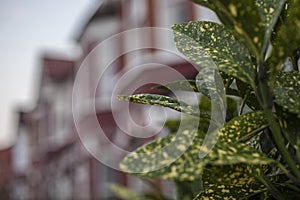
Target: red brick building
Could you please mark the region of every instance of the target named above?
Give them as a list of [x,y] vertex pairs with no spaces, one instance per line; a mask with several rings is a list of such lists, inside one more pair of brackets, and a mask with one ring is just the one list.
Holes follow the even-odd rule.
[[9,180],[10,180],[12,176],[12,172],[11,170],[12,168],[11,163],[12,165],[11,158],[12,160],[11,150],[13,149],[9,148],[4,149],[0,150],[0,199],[8,199],[9,197],[10,189]]

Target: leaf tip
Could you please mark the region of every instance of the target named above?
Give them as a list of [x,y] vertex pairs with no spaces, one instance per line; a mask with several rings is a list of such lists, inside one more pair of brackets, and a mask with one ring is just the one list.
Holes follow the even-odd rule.
[[122,95],[118,95],[117,97],[119,101],[129,101],[129,96]]

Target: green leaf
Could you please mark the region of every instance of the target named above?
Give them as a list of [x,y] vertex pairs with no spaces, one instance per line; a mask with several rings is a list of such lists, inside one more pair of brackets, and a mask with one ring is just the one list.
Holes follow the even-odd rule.
[[283,107],[276,105],[275,106],[277,115],[278,113],[278,118],[279,124],[285,137],[290,144],[294,145],[295,149],[299,149],[297,142],[298,138],[300,138],[300,132],[299,119],[296,114],[295,114],[288,112],[288,110],[283,108]]
[[[250,0],[246,1],[234,0],[207,0],[204,6],[206,6],[213,10],[218,16],[221,21],[235,36],[238,40],[250,49],[253,55],[258,56],[261,48],[264,35],[263,30],[263,25],[261,17],[254,0],[250,1]],[[194,0],[195,2],[203,5],[203,0]]]
[[290,72],[282,72],[278,75],[276,79],[274,91],[275,101],[276,103],[286,109],[290,112],[296,114],[300,117],[300,72],[298,71],[292,71]]
[[237,100],[228,96],[226,99],[227,107],[226,116],[226,120],[228,121],[233,118],[238,116],[239,112],[238,111],[238,104]]
[[210,151],[206,146],[201,147],[209,151],[205,157],[199,158],[200,145],[205,137],[205,134],[196,130],[192,131],[185,130],[180,134],[175,135],[170,135],[164,138],[159,139],[141,147],[124,158],[120,165],[120,169],[126,172],[143,177],[159,178],[180,181],[194,181],[200,178],[206,166],[217,165],[228,165],[244,163],[258,165],[268,164],[274,162],[272,160],[252,147],[242,143],[238,143],[230,144],[221,142],[216,144],[214,148]]
[[172,28],[174,32],[175,40],[178,50],[188,57],[192,61],[196,64],[204,68],[218,69],[233,77],[249,83],[254,87],[255,72],[251,62],[251,58],[248,50],[235,39],[234,36],[221,25],[210,22],[188,22],[190,23],[179,24],[175,24]]
[[257,99],[254,91],[249,84],[245,83],[241,81],[237,80],[236,82],[238,89],[238,91],[241,97],[246,104],[247,105],[253,110],[262,110],[260,104]]
[[290,0],[287,8],[285,8],[287,11],[287,15],[284,20],[284,21],[278,28],[273,46],[271,61],[272,70],[275,75],[280,68],[280,65],[284,63],[286,57],[292,57],[294,52],[295,51],[299,48],[300,44],[300,16],[299,14],[300,0],[292,0],[291,2]]
[[256,194],[261,193],[267,190],[266,186],[259,182],[256,178],[261,172],[259,167],[257,166],[241,164],[236,165],[229,165],[217,167],[212,166],[212,169],[206,169],[202,177],[203,179],[203,183],[204,191],[197,196],[196,200],[213,199],[213,200],[218,199],[247,199],[252,196]]
[[268,127],[268,123],[263,112],[261,111],[257,111],[238,116],[234,118],[228,122],[224,124],[224,126],[208,134],[205,138],[199,153],[200,158],[206,156],[214,146],[216,144],[220,142],[230,144],[238,142],[245,142],[267,127]]
[[209,160],[210,158],[209,164],[214,166],[218,165],[218,166],[238,164],[242,163],[246,164],[259,165],[265,165],[273,162],[275,161],[269,158],[264,154],[260,152],[254,148],[243,143],[235,143],[231,144],[223,143],[217,143],[213,150],[208,154]]
[[246,141],[255,135],[255,134],[268,127],[268,123],[263,111],[254,111],[256,112],[251,112],[234,118],[225,124],[220,130],[220,141],[225,142],[236,142],[241,141],[245,142]]
[[264,38],[262,52],[263,53],[266,51],[270,41],[271,36],[273,29],[275,26],[281,13],[283,7],[285,3],[285,0],[256,0],[256,7],[257,7],[262,18],[262,20],[264,28]]
[[226,92],[227,91],[232,83],[234,79],[234,77],[230,76],[225,73],[221,71],[218,71],[218,72],[222,78],[224,87],[225,87]]
[[210,99],[219,102],[225,99],[225,94],[223,82],[219,74],[218,75],[218,71],[210,68],[203,68],[198,74],[196,78],[196,85],[199,91]]
[[205,163],[200,163],[198,157],[199,147],[199,143],[200,145],[205,134],[196,130],[191,131],[185,130],[175,135],[168,135],[167,137],[158,139],[150,143],[139,148],[134,152],[130,153],[120,164],[120,169],[128,173],[134,174],[139,176],[146,177],[157,178],[182,181],[193,181],[201,175],[203,167]]
[[182,101],[169,97],[160,95],[150,94],[135,94],[137,95],[125,96],[118,96],[119,100],[122,100],[137,103],[143,104],[156,105],[170,108],[183,113],[193,115],[199,117],[200,115],[198,110],[197,107],[193,107]]

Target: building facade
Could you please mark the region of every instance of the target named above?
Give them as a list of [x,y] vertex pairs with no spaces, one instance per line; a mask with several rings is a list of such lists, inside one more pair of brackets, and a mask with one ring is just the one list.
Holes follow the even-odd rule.
[[12,170],[11,172],[12,166],[12,148],[8,147],[10,148],[7,148],[0,150],[0,199],[7,199],[9,198],[10,190],[9,180],[12,178]]
[[[117,199],[108,187],[113,183],[126,186],[136,191],[144,191],[149,189],[141,180],[118,171],[118,163],[125,154],[156,137],[167,134],[167,130],[158,125],[168,116],[178,116],[175,112],[133,104],[118,102],[117,95],[128,95],[136,93],[151,93],[166,94],[166,91],[151,89],[154,85],[162,84],[180,79],[193,79],[197,73],[197,69],[175,52],[170,26],[175,23],[187,22],[191,20],[202,19],[206,16],[213,20],[217,20],[211,12],[201,8],[186,0],[110,0],[96,5],[90,10],[88,18],[78,31],[75,39],[82,51],[79,57],[71,58],[61,55],[45,54],[42,59],[38,97],[35,108],[29,111],[20,110],[16,144],[12,148],[12,175],[9,182],[10,199],[72,199],[76,200],[95,199]],[[167,196],[172,197],[174,191],[168,182],[162,181],[155,182]]]

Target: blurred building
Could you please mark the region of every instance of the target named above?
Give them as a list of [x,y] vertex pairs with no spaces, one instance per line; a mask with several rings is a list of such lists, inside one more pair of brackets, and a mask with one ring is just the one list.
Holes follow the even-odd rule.
[[[104,153],[113,164],[118,156],[113,154],[104,142],[93,137],[96,127],[92,124],[95,117],[109,141],[127,150],[131,150],[150,140],[141,138],[133,139],[125,133],[129,132],[140,133],[141,137],[156,129],[151,126],[144,128],[149,122],[148,111],[144,106],[131,104],[131,121],[122,103],[115,103],[116,99],[115,93],[128,95],[134,93],[165,93],[166,91],[154,90],[150,88],[155,84],[161,84],[184,78],[194,78],[197,72],[195,68],[185,60],[167,51],[173,45],[171,32],[161,28],[170,28],[171,24],[185,22],[201,18],[210,13],[194,5],[189,0],[111,0],[95,6],[88,17],[76,34],[76,40],[82,50],[80,57],[70,59],[63,55],[45,54],[42,59],[38,96],[35,108],[30,111],[20,110],[17,133],[17,140],[11,150],[12,156],[11,166],[12,173],[9,177],[9,189],[11,199],[116,199],[109,189],[109,183],[115,183],[127,186],[137,191],[147,190],[140,180],[120,172],[99,161],[95,152],[91,152],[89,146],[101,147],[100,154]],[[173,196],[168,182],[156,182],[166,194]],[[80,81],[80,85],[74,87],[79,72],[84,79]],[[161,110],[154,110],[152,114],[160,118]],[[136,29],[144,27],[159,27],[162,29]],[[74,122],[74,109],[79,120]],[[77,127],[84,127],[84,133]],[[118,81],[123,82],[118,85]]]
[[12,155],[12,148],[8,148],[0,150],[0,199],[9,199],[10,189],[9,181],[11,180],[12,176],[12,170],[11,172],[12,166],[11,167],[12,161],[11,163]]

